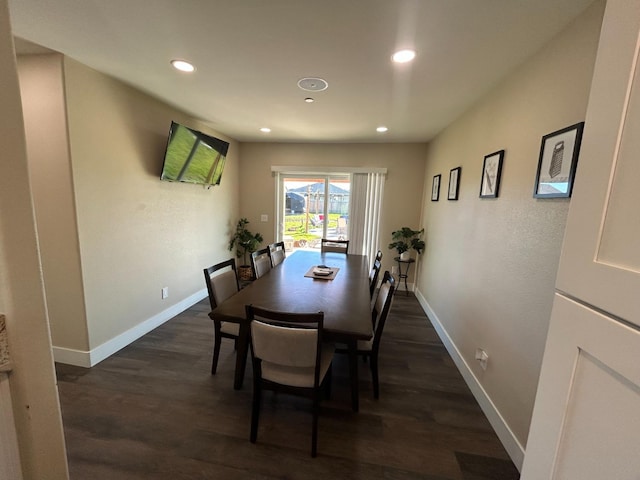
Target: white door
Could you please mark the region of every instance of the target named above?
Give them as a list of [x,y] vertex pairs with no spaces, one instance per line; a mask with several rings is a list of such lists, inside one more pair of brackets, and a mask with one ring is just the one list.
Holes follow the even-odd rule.
[[640,475],[640,370],[638,359],[640,348],[640,331],[580,303],[558,294],[555,299],[541,377],[522,472],[522,480],[556,479],[561,480],[638,480]]
[[556,286],[557,290],[521,478],[525,480],[552,479],[570,480],[640,479],[640,362],[640,214],[640,92],[639,69],[640,0],[608,0],[595,68],[581,151]]
[[573,198],[571,203],[556,289],[640,326],[640,302],[637,297],[640,290],[640,218],[638,211],[640,204],[640,91],[638,56],[638,43],[640,28],[640,0],[610,0],[606,9],[595,68]]

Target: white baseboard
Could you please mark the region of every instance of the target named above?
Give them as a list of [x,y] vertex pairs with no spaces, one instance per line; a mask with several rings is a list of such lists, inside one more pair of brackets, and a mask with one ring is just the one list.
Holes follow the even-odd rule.
[[54,346],[52,347],[54,358],[56,362],[88,368],[93,366],[117,352],[131,343],[164,323],[209,295],[205,289],[203,289],[137,325],[108,341],[89,351],[83,351]]
[[[397,278],[397,274],[395,275],[394,276],[395,282],[395,287],[397,292],[404,292],[404,291],[414,292],[414,283],[410,282],[407,283],[407,289],[405,290],[405,287],[404,282]],[[381,281],[380,279],[379,283],[380,285]]]
[[420,291],[416,289],[415,294],[420,304],[433,325],[440,338],[473,394],[507,452],[518,470],[521,471],[525,451],[524,448],[517,439],[500,413],[465,360],[437,316]]
[[52,346],[52,349],[55,362],[88,368],[91,367],[90,355],[90,351],[83,351],[62,347]]

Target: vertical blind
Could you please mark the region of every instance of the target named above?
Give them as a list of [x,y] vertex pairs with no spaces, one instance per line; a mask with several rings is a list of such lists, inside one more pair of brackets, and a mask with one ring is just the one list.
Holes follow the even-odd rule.
[[382,201],[384,189],[385,173],[370,172],[368,173],[356,173],[352,174],[351,191],[351,202],[349,218],[350,229],[349,233],[351,253],[367,255],[371,265],[379,247],[379,237]]

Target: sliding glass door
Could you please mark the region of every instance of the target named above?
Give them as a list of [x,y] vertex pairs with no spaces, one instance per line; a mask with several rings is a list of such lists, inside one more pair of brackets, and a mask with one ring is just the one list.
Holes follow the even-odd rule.
[[280,174],[278,188],[278,240],[284,241],[286,250],[291,251],[298,249],[319,249],[321,238],[338,239],[348,239],[349,212],[350,202],[351,178],[350,174],[338,175],[330,175]]

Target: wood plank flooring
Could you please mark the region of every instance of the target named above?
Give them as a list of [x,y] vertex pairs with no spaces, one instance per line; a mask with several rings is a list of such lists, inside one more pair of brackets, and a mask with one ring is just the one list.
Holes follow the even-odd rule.
[[520,477],[414,296],[399,292],[395,299],[382,342],[380,358],[380,400],[373,400],[368,364],[360,362],[360,413],[351,412],[347,357],[336,356],[331,399],[322,403],[319,425],[318,458],[310,458],[311,417],[309,400],[265,392],[257,444],[249,443],[251,399],[251,368],[249,363],[243,391],[233,391],[234,343],[223,339],[217,376],[210,376],[213,328],[208,316],[208,302],[204,300],[91,369],[56,364],[71,480],[196,479],[265,479],[510,480]]

